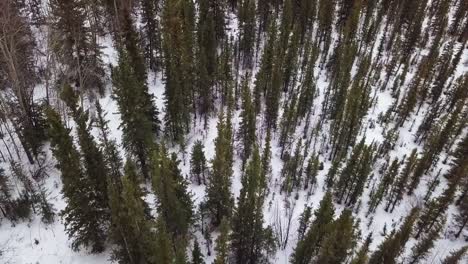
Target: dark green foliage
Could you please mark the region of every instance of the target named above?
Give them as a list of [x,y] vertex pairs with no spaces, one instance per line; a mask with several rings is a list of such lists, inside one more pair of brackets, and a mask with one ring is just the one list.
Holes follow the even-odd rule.
[[453,154],[454,160],[453,158],[452,166],[445,176],[447,178],[452,182],[456,183],[465,179],[466,179],[466,175],[465,173],[468,167],[468,135],[465,135],[465,136],[459,143]]
[[136,168],[133,162],[127,161],[125,167],[125,174],[122,179],[122,185],[121,190],[115,183],[109,182],[108,191],[109,189],[109,200],[111,211],[111,224],[110,236],[116,247],[112,253],[112,259],[122,263],[158,263],[156,257],[158,248],[156,240],[158,236],[152,229],[152,223],[146,219],[145,212],[145,205],[142,199],[142,191],[139,186],[138,176],[136,178]]
[[420,263],[424,261],[432,248],[433,248],[435,243],[438,239],[444,227],[445,221],[444,221],[437,223],[437,224],[428,234],[423,237],[412,247],[411,252],[409,263],[411,264]]
[[150,0],[141,1],[141,16],[142,40],[143,44],[144,56],[146,63],[150,70],[156,71],[160,69],[162,63],[159,58],[161,51],[161,38],[159,21],[157,20],[156,15],[159,8],[158,5],[158,1]]
[[[308,60],[307,66],[305,70],[305,74],[301,83],[299,97],[297,107],[297,113],[298,117],[304,118],[312,109],[314,100],[317,95],[317,90],[314,78],[314,73],[315,59],[314,54],[312,51],[310,57]],[[304,55],[307,56],[307,54]]]
[[317,257],[314,261],[314,263],[322,263],[339,264],[344,262],[349,256],[352,252],[352,250],[356,245],[356,241],[358,238],[358,234],[356,230],[357,226],[354,219],[352,215],[352,211],[348,210],[344,210],[338,219],[334,221],[330,231],[325,237],[320,249]]
[[371,196],[371,200],[369,202],[369,207],[368,214],[373,213],[375,213],[376,209],[383,199],[388,193],[391,185],[392,185],[396,178],[399,172],[400,162],[399,164],[398,158],[395,158],[383,176],[379,184],[375,190],[373,192]]
[[413,226],[419,214],[419,209],[414,208],[405,219],[401,227],[397,230],[393,230],[391,234],[387,236],[383,242],[378,246],[377,250],[372,253],[369,260],[368,264],[392,264],[397,263],[398,258],[401,254],[410,236],[413,229]]
[[241,119],[238,132],[238,136],[240,140],[243,150],[241,156],[244,165],[252,152],[252,148],[255,143],[256,137],[256,118],[254,110],[254,107],[252,103],[249,85],[249,76],[248,74],[243,77],[242,84],[242,110],[240,115]]
[[209,177],[206,193],[207,203],[207,209],[211,212],[212,222],[215,226],[219,225],[223,217],[231,218],[233,204],[234,203],[230,189],[231,187],[231,180],[233,171],[232,167],[233,161],[232,131],[228,120],[225,119],[223,112],[220,112],[217,129],[218,131],[218,135],[215,141],[215,155],[212,161],[212,171]]
[[48,135],[51,140],[51,146],[53,154],[57,161],[57,167],[60,171],[63,185],[62,192],[67,203],[67,205],[61,213],[65,225],[65,229],[69,237],[73,239],[72,246],[73,250],[78,250],[81,246],[90,247],[92,252],[100,252],[104,250],[105,232],[105,227],[107,220],[99,207],[89,206],[96,203],[98,197],[91,180],[85,173],[80,162],[80,155],[73,143],[73,139],[70,135],[70,129],[65,128],[58,114],[53,109],[47,108],[46,113],[48,124]]
[[24,190],[19,196],[18,198],[10,200],[7,205],[6,215],[8,219],[9,219],[13,222],[15,222],[19,220],[25,221],[30,219],[32,212],[32,204],[31,197]]
[[265,180],[267,182],[270,177],[271,167],[271,158],[272,154],[271,149],[271,135],[270,130],[267,130],[267,132],[265,140],[265,144],[262,155],[261,159],[262,167],[262,176]]
[[109,218],[109,212],[107,192],[107,182],[108,172],[107,167],[102,165],[105,163],[104,155],[98,147],[91,133],[91,126],[89,123],[88,125],[89,117],[88,111],[84,111],[83,108],[78,106],[78,96],[69,85],[64,85],[61,96],[64,101],[70,110],[70,112],[77,126],[78,141],[82,158],[85,174],[92,186],[90,186],[95,193],[94,207],[101,212],[101,219],[106,219],[106,223]]
[[[369,102],[370,88],[368,80],[366,80],[370,65],[370,57],[365,57],[359,66],[358,71],[354,77],[350,90],[348,92],[344,91],[345,95],[345,99],[338,94],[335,96],[338,103],[335,116],[336,118],[331,126],[332,130],[332,144],[333,149],[331,155],[332,159],[345,157],[348,152],[348,147],[354,145],[362,122],[363,117],[367,114],[367,110],[369,106]],[[345,76],[346,80],[350,76]],[[339,82],[342,80],[337,77]],[[341,93],[341,91],[337,91],[336,93]],[[339,85],[347,85],[345,84],[336,84]],[[338,89],[339,86],[334,88],[334,89]]]
[[203,145],[201,141],[197,140],[194,144],[192,148],[190,166],[190,171],[193,178],[194,176],[198,185],[205,184],[206,184],[205,171],[206,173],[207,167],[206,160],[203,148]]
[[340,160],[336,159],[332,162],[332,163],[331,167],[328,172],[326,178],[326,187],[329,188],[333,187],[333,186],[335,183],[335,178],[341,166],[341,164]]
[[38,193],[36,196],[37,203],[39,204],[39,212],[41,216],[41,221],[46,224],[50,224],[54,222],[55,220],[56,212],[55,214],[55,209],[49,200],[49,194],[50,194],[46,188],[42,185],[39,185]]
[[302,178],[301,174],[302,170],[303,158],[301,154],[302,148],[302,141],[300,140],[297,144],[294,154],[291,156],[288,155],[285,160],[282,171],[282,175],[284,179],[282,185],[281,190],[289,194],[294,190],[300,189]]
[[266,126],[271,129],[276,129],[276,125],[278,117],[279,105],[281,94],[281,82],[282,78],[281,71],[281,57],[277,55],[273,57],[271,76],[271,86],[266,86],[268,87],[265,93],[265,106],[266,104],[265,113],[265,118]]
[[373,157],[374,149],[373,145],[369,146],[365,145],[365,138],[363,138],[360,143],[356,145],[351,156],[343,170],[342,170],[339,178],[334,187],[338,203],[343,202],[348,205],[354,205],[361,195],[367,178],[371,172],[373,163]]
[[417,188],[422,177],[429,169],[437,163],[439,155],[449,141],[453,134],[454,128],[459,121],[460,115],[462,109],[462,105],[458,104],[455,110],[446,116],[446,122],[440,127],[436,127],[436,129],[429,138],[425,146],[423,154],[421,158],[419,159],[417,164],[411,177],[411,180],[408,189],[408,194],[412,194],[413,191]]
[[121,52],[120,54],[118,67],[113,71],[114,98],[117,102],[122,121],[121,126],[123,134],[122,142],[125,149],[128,153],[134,156],[145,179],[149,179],[150,150],[153,144],[154,138],[159,126],[159,122],[157,118],[157,110],[153,104],[152,96],[149,95],[145,79],[138,79],[138,74],[132,65],[126,52]]
[[[213,109],[213,87],[216,69],[217,49],[216,51],[218,45],[216,27],[218,26],[224,27],[224,24],[220,25],[216,23],[224,23],[223,13],[222,15],[217,12],[223,11],[216,8],[221,4],[216,1],[210,1],[199,1],[199,14],[197,26],[197,63],[196,67],[197,71],[197,81],[196,96],[198,111],[205,119],[206,124],[208,116]],[[217,15],[221,16],[221,21],[215,21]]]
[[193,221],[193,207],[191,194],[189,193],[187,188],[188,184],[181,174],[178,166],[180,162],[174,153],[169,157],[168,153],[164,145],[158,147],[158,149],[154,151],[152,163],[153,169],[152,179],[153,189],[157,195],[158,210],[167,227],[168,232],[176,239],[184,239],[186,236],[189,228]]
[[280,123],[280,129],[279,144],[281,147],[281,158],[283,158],[285,150],[292,145],[294,137],[293,134],[298,121],[297,110],[297,97],[295,93],[291,97],[289,105],[285,107]]
[[243,66],[246,68],[251,68],[253,65],[253,53],[255,48],[256,24],[256,0],[242,0],[241,5],[239,9],[239,17],[238,15],[239,23],[240,35],[239,46],[239,50],[242,55]]
[[216,246],[215,248],[217,253],[216,257],[214,261],[214,264],[227,264],[229,263],[230,241],[229,242],[230,234],[230,227],[227,218],[223,218],[221,221],[220,228],[220,234],[217,240],[216,241]]
[[51,10],[51,27],[54,41],[55,39],[54,51],[62,64],[67,66],[64,75],[64,83],[70,82],[84,92],[90,92],[97,91],[102,94],[104,91],[104,86],[103,82],[104,72],[100,48],[93,34],[92,29],[94,21],[87,20],[88,13],[86,0],[54,0],[49,2]]
[[311,189],[315,187],[317,182],[317,175],[319,170],[320,164],[319,158],[318,155],[313,154],[309,159],[308,163],[307,164],[305,172],[304,189],[308,189],[310,184]]
[[[165,75],[165,106],[166,110],[165,121],[166,128],[165,133],[174,141],[181,142],[184,136],[188,131],[190,123],[192,109],[194,109],[195,76],[194,61],[194,46],[195,42],[194,33],[194,6],[192,0],[185,0],[181,1],[165,1],[162,14],[163,51],[165,55],[164,61]],[[203,87],[205,90],[209,87]]]
[[352,259],[351,264],[365,264],[367,263],[369,256],[368,258],[369,247],[372,242],[372,233],[370,233],[363,244],[359,250],[356,254],[356,256]]
[[258,148],[255,146],[253,151],[252,158],[247,167],[245,173],[242,178],[242,187],[238,201],[237,209],[233,217],[232,223],[231,246],[235,263],[243,264],[244,263],[261,263],[266,262],[269,256],[274,250],[273,234],[270,227],[263,228],[263,210],[264,198],[263,194],[267,184],[262,176],[261,162]]
[[201,264],[205,263],[203,259],[203,255],[201,252],[200,246],[199,245],[197,239],[195,239],[193,248],[192,253],[192,264]]
[[295,86],[296,76],[298,67],[298,63],[299,47],[300,37],[299,26],[295,25],[292,35],[287,46],[286,52],[284,55],[282,63],[283,70],[282,74],[283,82],[283,91],[286,92]]
[[272,89],[278,86],[272,86],[273,65],[274,61],[277,33],[276,22],[272,21],[268,31],[268,36],[261,58],[259,70],[256,75],[253,96],[254,107],[256,115],[260,114],[262,107],[262,95],[266,97],[269,96],[268,99],[274,99],[271,95]]
[[234,104],[235,101],[234,96],[234,86],[232,69],[233,61],[233,47],[232,43],[228,40],[223,42],[223,44],[218,59],[218,66],[216,72],[216,84],[219,88],[221,96],[222,106],[228,106]]
[[387,200],[387,204],[385,208],[385,212],[386,211],[394,212],[393,211],[396,205],[402,200],[407,188],[407,186],[410,175],[414,169],[417,161],[417,150],[416,148],[412,150],[411,154],[406,161],[404,167],[392,186],[389,191]]
[[299,241],[291,257],[290,262],[293,264],[305,264],[310,263],[313,257],[317,255],[321,248],[324,239],[333,227],[334,208],[332,200],[332,196],[330,192],[327,192],[323,198],[318,209],[314,213],[315,218],[308,229],[303,239]]
[[455,192],[457,187],[457,183],[449,183],[448,187],[447,187],[439,197],[434,198],[427,202],[424,208],[421,213],[421,217],[417,223],[415,238],[418,239],[421,234],[431,232],[435,228],[445,222],[445,213],[448,207],[453,200]]
[[450,255],[445,258],[442,262],[442,264],[456,264],[460,263],[460,262],[468,250],[468,246],[465,246],[458,249],[459,250],[452,251]]
[[458,205],[458,211],[454,216],[454,218],[457,230],[455,234],[456,237],[459,237],[462,233],[468,226],[468,196],[464,195],[462,198],[457,201]]
[[298,241],[301,241],[304,237],[305,234],[308,229],[309,223],[310,223],[310,219],[312,215],[311,207],[310,206],[306,206],[301,214],[299,221],[298,234]]
[[122,175],[121,170],[123,166],[122,160],[120,156],[117,144],[115,140],[111,138],[110,129],[108,125],[109,121],[105,119],[106,115],[101,106],[97,101],[96,106],[96,112],[95,125],[99,132],[99,140],[100,140],[105,163],[108,169],[110,180],[119,184],[121,175]]

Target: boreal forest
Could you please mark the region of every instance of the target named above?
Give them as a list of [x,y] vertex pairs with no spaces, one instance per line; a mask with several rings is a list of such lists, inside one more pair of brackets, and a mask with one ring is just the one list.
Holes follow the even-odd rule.
[[468,264],[468,0],[0,0],[0,264],[9,264],[339,264]]

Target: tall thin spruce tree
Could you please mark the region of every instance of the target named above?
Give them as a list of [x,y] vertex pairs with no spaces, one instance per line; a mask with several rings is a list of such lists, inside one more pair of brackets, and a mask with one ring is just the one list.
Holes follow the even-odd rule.
[[63,185],[62,192],[67,203],[65,208],[59,213],[63,218],[66,233],[73,240],[71,245],[74,250],[78,250],[82,247],[89,247],[92,252],[102,252],[104,249],[104,243],[106,236],[106,228],[105,224],[107,220],[102,213],[102,208],[94,206],[99,198],[96,195],[98,191],[94,187],[90,179],[86,174],[80,160],[80,155],[73,142],[73,138],[70,134],[70,129],[65,127],[59,115],[55,110],[49,108],[45,110],[48,123],[48,135],[51,140],[51,144],[52,152],[57,161],[57,167],[61,173],[61,177]]
[[150,153],[156,134],[155,128],[158,127],[157,110],[152,101],[147,89],[146,80],[139,78],[137,73],[132,65],[129,57],[125,51],[120,51],[119,66],[114,70],[113,75],[114,94],[113,97],[117,102],[118,107],[121,117],[121,127],[123,134],[122,140],[123,146],[127,153],[135,157],[135,158],[144,178],[149,180],[150,176]]
[[244,175],[242,179],[242,187],[238,200],[238,204],[232,220],[231,246],[235,263],[251,263],[249,264],[267,262],[269,255],[274,251],[274,242],[271,228],[263,226],[263,210],[264,198],[263,194],[267,184],[262,176],[262,169],[259,151],[257,146],[254,147],[252,158],[247,167]]

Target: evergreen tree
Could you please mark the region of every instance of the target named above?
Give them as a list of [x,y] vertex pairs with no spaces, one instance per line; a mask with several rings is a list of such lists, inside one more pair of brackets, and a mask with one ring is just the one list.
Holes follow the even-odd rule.
[[71,83],[82,91],[92,93],[93,91],[104,92],[104,82],[103,84],[104,71],[100,48],[92,31],[93,21],[87,19],[88,14],[87,1],[83,0],[53,0],[49,3],[51,11],[51,21],[52,37],[56,46],[54,50],[59,60],[66,68],[63,82],[67,83]]
[[[366,115],[369,104],[369,95],[370,91],[369,82],[365,79],[370,66],[370,57],[365,57],[360,64],[350,89],[348,92],[344,91],[346,98],[341,98],[341,95],[335,95],[338,111],[335,116],[336,118],[331,126],[332,130],[332,146],[333,150],[331,156],[333,160],[336,157],[345,157],[347,153],[348,147],[355,144],[356,138],[359,131],[362,118]],[[332,89],[338,89],[337,93],[342,93],[337,86]],[[341,82],[340,76],[337,76],[337,81]],[[347,75],[342,78],[350,78]]]
[[[167,231],[166,224],[162,218],[163,217],[159,217],[156,222],[157,238],[156,243],[157,247],[156,256],[156,261],[153,263],[174,263],[174,246]],[[182,247],[182,250],[185,250],[185,247]]]
[[371,195],[371,199],[369,202],[369,207],[368,214],[370,213],[374,213],[384,197],[386,196],[390,188],[398,174],[399,170],[400,162],[399,164],[398,158],[395,158],[391,164],[387,171],[382,178],[382,179],[374,193]]
[[419,214],[419,209],[413,208],[409,214],[405,219],[403,223],[400,228],[396,232],[395,230],[389,235],[385,239],[371,255],[368,264],[392,264],[397,263],[397,259],[401,254],[410,236],[415,222]]
[[[267,86],[267,89],[265,93],[265,120],[267,128],[272,129],[270,128],[276,129],[276,125],[278,117],[279,106],[281,94],[282,68],[281,62],[282,58],[279,54],[275,54],[272,59],[271,80],[271,85]],[[279,47],[275,47],[278,53],[281,48]]]
[[218,58],[219,59],[218,66],[216,72],[216,86],[218,86],[221,94],[222,104],[223,106],[227,106],[234,103],[234,97],[233,88],[234,86],[233,81],[232,70],[233,44],[228,40],[224,40],[222,47],[221,52]]
[[310,219],[312,215],[311,207],[310,206],[306,206],[301,214],[299,221],[298,234],[298,241],[304,240],[303,239],[305,234],[308,229],[309,223],[310,223]]
[[95,126],[96,126],[99,132],[99,139],[101,143],[102,150],[104,155],[105,163],[109,171],[110,179],[111,180],[118,183],[120,182],[120,178],[122,175],[121,170],[123,166],[123,163],[119,153],[117,143],[114,139],[110,138],[110,129],[108,125],[109,121],[105,119],[106,114],[99,103],[100,102],[96,102],[96,116],[95,120],[96,122]]
[[219,225],[223,217],[227,217],[230,218],[234,201],[230,190],[231,186],[233,156],[232,158],[232,148],[231,129],[228,125],[229,120],[225,120],[224,114],[222,111],[219,116],[218,126],[217,124],[218,135],[215,141],[215,155],[212,161],[212,173],[210,174],[206,192],[207,204],[207,208],[211,213],[212,221],[215,226]]
[[455,251],[452,251],[450,255],[445,258],[442,262],[442,264],[458,264],[462,259],[468,250],[468,246],[465,246]]
[[151,70],[156,71],[161,67],[161,63],[158,57],[161,52],[160,26],[157,18],[158,6],[158,1],[148,0],[142,0],[141,3],[141,15],[142,43],[146,64]]
[[436,227],[432,230],[414,245],[411,250],[412,251],[409,262],[411,264],[420,263],[425,260],[427,256],[430,252],[429,252],[434,246],[434,244],[440,236],[440,234],[444,226],[445,222],[444,220],[443,222],[439,222]]
[[165,58],[164,62],[165,74],[165,107],[166,111],[165,120],[166,129],[165,133],[173,140],[177,142],[182,142],[184,134],[188,132],[191,118],[190,113],[194,106],[194,85],[195,81],[194,56],[194,43],[195,45],[194,30],[195,25],[194,18],[194,6],[192,0],[185,0],[181,1],[165,1],[162,14],[162,27],[163,39],[162,46]]
[[192,253],[192,264],[201,264],[205,263],[203,260],[203,255],[201,252],[200,246],[199,245],[197,239],[195,239],[193,248]]
[[352,215],[352,211],[348,210],[344,210],[338,219],[334,222],[330,232],[326,236],[321,247],[317,257],[314,261],[314,263],[337,263],[335,264],[343,263],[348,257],[351,253],[351,251],[355,246],[358,235],[356,231],[356,224]]
[[104,251],[105,229],[106,220],[99,207],[89,206],[97,203],[97,191],[83,170],[80,160],[80,155],[73,142],[73,139],[70,134],[70,129],[65,128],[58,114],[53,109],[47,108],[46,113],[48,124],[48,135],[51,140],[51,146],[53,154],[57,161],[57,167],[61,173],[61,177],[63,184],[62,192],[67,203],[65,209],[61,212],[64,222],[66,232],[72,240],[72,248],[77,251],[81,246],[90,247],[92,252],[100,252]]
[[431,135],[426,144],[424,149],[423,156],[419,159],[417,164],[412,175],[408,190],[408,194],[412,194],[412,193],[417,187],[424,173],[426,173],[432,166],[436,164],[440,153],[449,140],[453,136],[454,126],[457,124],[460,117],[460,112],[462,107],[460,103],[453,112],[448,115],[446,121],[440,130],[438,130]]
[[450,204],[453,200],[455,192],[457,188],[457,183],[449,183],[449,185],[443,192],[439,197],[431,199],[426,205],[424,209],[422,210],[420,219],[417,223],[415,238],[418,239],[421,234],[430,232],[434,228],[441,224],[441,222],[445,221],[445,212]]
[[179,162],[175,154],[169,157],[166,148],[162,145],[158,149],[153,151],[153,158],[152,162],[153,168],[152,180],[153,188],[157,196],[158,211],[166,224],[168,232],[175,238],[174,242],[184,242],[189,228],[193,220],[193,204],[191,196],[187,189],[188,184],[182,176],[178,166]]
[[364,243],[356,254],[356,256],[352,259],[351,264],[366,264],[368,261],[369,256],[368,258],[369,247],[372,242],[372,233],[370,233],[366,239]]
[[305,173],[305,177],[304,188],[305,190],[309,188],[309,184],[310,184],[311,188],[314,188],[317,182],[317,178],[318,172],[320,165],[320,163],[318,155],[313,154],[309,159],[306,169]]
[[[134,4],[122,2],[110,3],[112,9],[115,10],[117,17],[116,19],[118,31],[116,37],[115,35],[116,44],[120,52],[124,51],[136,77],[137,78],[142,81],[146,81],[147,76],[144,53],[141,49],[140,37],[136,29],[133,16],[136,7]],[[153,99],[149,95],[147,99]]]
[[298,121],[297,114],[297,97],[295,92],[291,97],[289,105],[285,106],[285,107],[280,123],[280,129],[279,144],[281,147],[281,158],[283,158],[284,152],[288,146],[292,145],[293,139],[293,134]]
[[271,158],[272,154],[271,151],[271,135],[270,130],[267,130],[267,132],[265,140],[265,144],[262,155],[261,160],[262,158],[262,176],[265,180],[267,183],[269,178],[271,170]]
[[344,202],[348,205],[354,205],[361,194],[368,176],[371,173],[374,147],[365,145],[365,138],[363,138],[359,144],[353,149],[353,152],[345,167],[342,171],[339,179],[335,186],[335,193],[339,203]]
[[91,126],[88,124],[89,116],[88,112],[83,110],[83,108],[78,106],[78,97],[70,85],[64,85],[61,96],[70,110],[70,112],[77,126],[78,141],[80,146],[81,154],[86,175],[95,193],[95,203],[93,207],[101,212],[101,219],[106,221],[101,224],[106,225],[110,216],[109,215],[109,210],[107,192],[107,185],[108,171],[106,166],[103,166],[105,158],[102,152],[97,145],[94,138],[91,133]]
[[242,55],[243,67],[247,68],[251,68],[253,65],[253,52],[255,48],[256,17],[256,1],[252,0],[242,0],[240,8],[238,17],[240,34],[239,46],[239,50]]
[[2,167],[0,170],[0,209],[4,217],[8,217],[8,208],[10,205],[12,196],[11,193],[11,186],[9,178],[5,173],[5,171]]
[[332,163],[331,167],[328,172],[326,178],[326,187],[329,188],[333,187],[333,186],[335,183],[335,178],[340,169],[341,165],[341,163],[339,159],[335,159]]
[[414,169],[417,161],[417,150],[416,148],[412,150],[411,154],[406,161],[405,165],[398,177],[396,179],[390,190],[387,200],[387,204],[385,208],[385,212],[386,211],[394,212],[393,211],[395,207],[403,198],[403,196],[406,191],[407,186],[410,175]]
[[311,52],[310,58],[309,58],[303,79],[300,86],[299,100],[297,106],[297,113],[298,117],[304,118],[312,109],[314,100],[318,93],[315,82],[314,77],[314,73],[315,59],[314,54],[315,53]]
[[125,174],[122,178],[122,188],[121,192],[115,183],[109,182],[108,191],[109,189],[109,200],[111,211],[111,219],[112,223],[110,233],[112,241],[116,244],[116,248],[112,251],[112,259],[122,263],[157,263],[156,258],[158,248],[156,239],[158,235],[152,229],[152,223],[146,217],[145,212],[145,203],[142,199],[142,191],[140,188],[135,165],[132,161],[128,160],[125,165]]
[[[207,122],[207,116],[212,111],[213,107],[212,89],[213,87],[216,68],[216,63],[217,35],[216,28],[215,19],[216,9],[215,11],[216,4],[212,3],[212,1],[199,1],[199,14],[197,26],[197,43],[198,41],[197,49],[197,97],[199,112],[201,115],[205,117],[205,122]],[[222,22],[224,23],[224,18]]]
[[[444,176],[454,183],[461,182],[466,178],[464,173],[468,168],[468,135],[466,135],[459,143],[453,154],[454,158],[452,162],[452,166],[449,171]],[[466,196],[466,193],[462,193],[460,199]]]
[[122,121],[121,126],[123,134],[122,140],[124,149],[130,154],[134,156],[145,179],[149,179],[150,174],[150,151],[153,144],[155,135],[159,128],[159,122],[157,118],[157,110],[152,101],[152,97],[148,93],[145,79],[139,79],[138,74],[131,65],[131,61],[126,52],[121,52],[120,54],[118,67],[113,71],[114,98],[117,102]]
[[292,87],[294,88],[295,84],[298,65],[299,46],[300,42],[300,29],[299,25],[295,24],[293,32],[291,37],[287,46],[286,54],[284,55],[282,64],[283,66],[283,70],[282,74],[283,80],[283,91],[286,92]]
[[333,225],[334,209],[331,192],[327,192],[320,203],[319,207],[314,213],[315,219],[311,224],[303,239],[299,241],[291,257],[290,263],[294,264],[305,264],[310,263],[314,256],[316,256],[320,249],[326,236],[330,231]]
[[229,239],[230,235],[229,234],[230,230],[229,223],[226,217],[221,220],[220,229],[220,234],[216,241],[216,246],[215,248],[217,253],[216,257],[214,261],[214,264],[228,264],[229,262],[230,243]]
[[191,158],[190,165],[190,171],[193,178],[194,176],[198,185],[205,184],[206,184],[205,173],[207,169],[205,154],[203,149],[203,145],[201,141],[197,140],[194,144],[192,148]]
[[458,203],[458,211],[454,216],[454,218],[457,230],[455,234],[456,237],[458,237],[462,234],[463,230],[467,228],[468,226],[468,196],[465,195]]
[[241,157],[244,165],[247,160],[250,156],[252,150],[252,146],[255,144],[256,134],[256,122],[255,117],[254,108],[252,104],[250,91],[249,84],[249,75],[247,74],[243,77],[242,84],[242,110],[240,115],[241,119],[239,126],[238,135],[240,139],[242,148],[242,152]]
[[266,97],[269,90],[272,85],[273,66],[274,60],[276,43],[277,33],[276,23],[274,19],[269,27],[268,36],[265,46],[261,57],[260,66],[258,71],[256,75],[253,96],[253,100],[255,112],[256,116],[260,113],[262,105],[262,95]]
[[263,228],[263,208],[264,198],[263,194],[266,187],[266,183],[262,177],[262,173],[261,162],[258,148],[254,147],[252,158],[247,166],[245,174],[242,178],[242,187],[238,201],[237,209],[233,217],[231,240],[231,247],[234,255],[235,263],[255,263],[264,262],[268,259],[268,255],[273,252],[274,245],[271,228]]
[[302,149],[302,142],[300,139],[296,147],[294,154],[291,156],[287,155],[283,166],[282,173],[284,179],[281,190],[289,194],[294,190],[298,189],[301,183],[302,159],[301,151]]

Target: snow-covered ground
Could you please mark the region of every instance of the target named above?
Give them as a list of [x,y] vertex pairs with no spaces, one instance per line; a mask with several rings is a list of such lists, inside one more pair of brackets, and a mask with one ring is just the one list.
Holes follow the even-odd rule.
[[[78,252],[72,251],[62,223],[58,215],[54,224],[46,225],[41,222],[39,217],[35,216],[30,222],[22,222],[15,225],[4,219],[0,223],[0,263],[86,263],[93,264],[110,262],[110,247],[102,254],[91,254],[83,250]],[[264,210],[265,225],[286,227],[289,216],[291,216],[291,226],[289,230],[289,241],[284,249],[280,248],[272,259],[273,263],[287,263],[297,241],[298,218],[306,205],[316,208],[324,194],[323,188],[326,175],[331,165],[327,153],[320,154],[320,161],[324,163],[324,169],[319,172],[318,185],[313,193],[309,195],[306,191],[300,191],[287,197],[279,192],[282,164],[276,134],[272,140],[272,174],[269,183],[270,192],[265,201]],[[384,236],[383,231],[386,226],[387,233],[397,226],[413,206],[420,203],[425,194],[428,177],[426,176],[412,197],[405,196],[404,200],[391,214],[384,211],[380,205],[371,221],[366,216],[370,187],[365,189],[360,210],[355,215],[361,219],[360,227],[364,239],[371,231],[374,236],[371,251],[381,242]],[[217,118],[215,114],[208,122],[208,127],[205,131],[202,121],[198,121],[187,136],[186,153],[182,152],[177,145],[170,148],[178,154],[182,173],[188,177],[189,169],[190,150],[196,140],[202,140],[207,160],[214,158],[214,141],[217,135]],[[379,91],[375,86],[371,94],[376,93],[376,103],[363,120],[363,132],[359,137],[366,136],[366,142],[382,142],[384,129],[376,122],[378,115],[386,112],[394,100],[388,91]],[[400,135],[394,149],[390,153],[391,159],[409,154],[413,148],[422,149],[414,141],[414,132],[424,116],[427,106],[423,106],[418,115],[412,115],[410,120],[400,129]],[[44,186],[51,192],[49,197],[57,213],[65,207],[60,191],[61,183],[59,174],[53,167],[54,161],[50,151],[46,151],[47,161],[50,166],[49,177],[44,179]],[[426,261],[428,263],[437,263],[452,250],[467,244],[462,239],[452,240],[442,234],[442,238],[438,240]],[[99,100],[106,111],[113,137],[119,142],[122,134],[119,128],[120,120],[116,103],[109,94]],[[159,75],[149,74],[148,83],[150,90],[156,97],[156,103],[161,113],[161,120],[164,114],[164,85]],[[315,75],[320,96],[314,100],[315,114],[311,118],[311,128],[318,121],[323,95],[328,83],[325,73],[317,68]],[[117,61],[115,50],[110,39],[104,39],[104,63],[116,65]],[[236,198],[241,188],[240,179],[241,175],[240,162],[236,159],[232,184],[232,192]],[[196,207],[205,197],[205,187],[191,184],[190,189]],[[207,263],[212,263],[215,253],[212,247],[212,256],[208,257],[201,232],[193,230],[200,243]],[[325,125],[317,137],[316,149],[311,148],[310,153],[314,152],[321,153],[321,141],[328,132]],[[466,49],[455,75],[459,75],[467,71],[468,53]],[[374,176],[372,184],[379,181],[381,176],[378,170],[383,161],[379,159],[374,166]],[[238,128],[240,110],[233,114],[233,128]],[[435,191],[434,196],[441,193],[447,183],[442,182]],[[455,208],[449,207],[447,226],[451,223],[451,218]],[[235,20],[231,19],[231,33],[237,30]],[[406,256],[414,241],[412,237],[406,248]],[[258,129],[258,136],[263,142],[264,136],[262,131]],[[296,138],[300,138],[303,129],[298,128]],[[154,205],[153,196],[147,198],[149,203]],[[212,234],[212,241],[216,241],[217,231]],[[408,81],[414,73],[413,68],[407,77]],[[337,215],[344,208],[337,205]],[[370,121],[374,121],[375,127],[369,128]],[[448,168],[444,165],[443,170]]]

